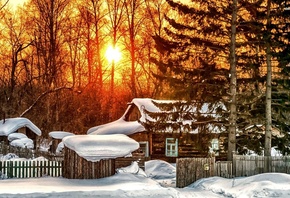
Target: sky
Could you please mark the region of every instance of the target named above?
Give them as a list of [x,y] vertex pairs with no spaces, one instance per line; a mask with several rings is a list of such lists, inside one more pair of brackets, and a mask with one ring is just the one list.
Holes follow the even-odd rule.
[[119,169],[116,174],[110,177],[98,179],[68,179],[60,177],[49,177],[45,176],[40,178],[18,179],[4,179],[0,180],[0,197],[11,198],[21,197],[25,198],[32,197],[39,197],[43,198],[52,197],[64,198],[91,197],[96,197],[125,198],[130,197],[147,198],[151,197],[166,198],[221,198],[225,197],[240,198],[263,198],[267,197],[284,198],[290,197],[290,175],[279,173],[271,173],[261,174],[249,177],[242,177],[231,179],[227,179],[219,177],[212,177],[199,180],[184,188],[175,188],[176,176],[176,169],[175,164],[170,164],[161,160],[152,160],[145,163],[145,172],[139,168],[135,161],[130,166]]

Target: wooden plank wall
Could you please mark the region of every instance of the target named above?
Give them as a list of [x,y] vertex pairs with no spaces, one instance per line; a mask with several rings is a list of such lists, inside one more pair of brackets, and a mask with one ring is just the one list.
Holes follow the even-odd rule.
[[63,177],[70,179],[93,179],[106,177],[111,176],[115,174],[115,159],[99,160],[101,161],[93,162],[87,161],[87,160],[79,156],[78,156],[76,152],[65,147],[64,150],[65,155],[64,153],[63,170],[63,174],[62,172]]
[[177,166],[176,175],[176,187],[182,188],[198,180],[198,179],[210,177],[215,176],[215,158],[179,158],[177,159],[176,168]]

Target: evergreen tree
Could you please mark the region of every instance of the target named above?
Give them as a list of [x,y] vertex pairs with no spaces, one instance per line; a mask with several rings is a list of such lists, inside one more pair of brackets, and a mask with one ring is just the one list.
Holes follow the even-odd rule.
[[[233,83],[228,79],[230,64],[235,63],[223,58],[235,53],[230,48],[231,41],[230,37],[234,23],[231,23],[233,11],[231,2],[222,2],[194,1],[189,5],[167,0],[169,4],[179,15],[174,17],[167,17],[168,26],[165,30],[167,34],[166,37],[155,36],[156,47],[166,58],[162,60],[151,59],[159,67],[160,73],[155,75],[159,80],[167,83],[169,87],[168,92],[174,98],[214,103],[222,101],[229,108],[231,104],[236,108],[236,112],[232,109],[224,114],[225,120],[224,125],[228,126],[228,117],[236,113],[236,118],[230,120],[236,120],[237,125],[233,124],[231,131],[237,129],[237,140],[233,131],[229,140],[233,145],[237,143],[237,152],[245,153],[251,150],[261,154],[267,144],[268,154],[271,147],[271,141],[265,142],[265,130],[270,141],[273,137],[273,146],[284,141],[283,152],[288,152],[286,147],[288,134],[269,137],[269,132],[278,129],[283,131],[288,130],[288,125],[282,118],[288,116],[288,111],[280,102],[278,105],[271,103],[271,89],[274,84],[279,85],[275,90],[282,86],[277,80],[276,76],[271,74],[265,69],[268,64],[268,71],[276,68],[273,56],[279,51],[281,55],[277,58],[284,62],[283,72],[286,72],[289,61],[285,59],[289,49],[285,47],[289,38],[284,34],[283,40],[280,33],[288,30],[285,25],[281,25],[281,20],[285,22],[285,12],[283,18],[278,11],[285,4],[280,1],[256,1],[250,1],[243,0],[239,1],[237,13],[236,55],[237,77],[237,88],[236,103],[233,99],[233,92],[228,90]],[[273,84],[268,79],[268,96],[266,97],[266,76],[267,72],[269,77],[273,77]],[[266,98],[268,101],[268,123],[266,126]],[[278,98],[282,97],[283,92],[279,91]],[[261,124],[269,128],[260,128]],[[275,128],[271,130],[272,122]],[[227,148],[232,152],[234,148]],[[285,78],[283,78],[284,85],[285,87]]]
[[[279,149],[285,153],[286,148],[280,144],[282,142],[286,142],[288,134],[278,135],[273,132],[277,129],[283,133],[288,131],[287,125],[283,119],[289,110],[287,106],[283,105],[279,102],[281,97],[285,98],[285,89],[281,92],[281,86],[278,82],[282,78],[276,63],[277,52],[284,51],[287,47],[288,38],[282,37],[285,33],[285,15],[280,11],[284,9],[284,1],[257,1],[252,3],[248,1],[240,1],[241,5],[244,9],[245,14],[240,19],[240,25],[238,31],[243,32],[243,37],[246,42],[241,42],[240,45],[245,49],[239,58],[240,67],[249,75],[249,79],[241,78],[247,84],[240,89],[248,94],[242,94],[239,100],[239,109],[240,115],[238,121],[240,133],[237,142],[239,150],[253,150],[259,154],[263,149],[267,156],[271,155],[271,147],[279,145]],[[262,125],[266,125],[262,134],[259,129],[253,130],[251,126]],[[250,137],[258,137],[259,143],[249,144],[250,141],[254,142],[257,140]],[[284,59],[285,55],[281,54],[281,59]],[[246,142],[242,138],[247,138]],[[249,132],[253,135],[248,136]],[[264,133],[266,133],[266,138]]]
[[273,35],[276,45],[276,50],[274,50],[273,55],[278,61],[278,71],[276,75],[274,75],[272,89],[273,89],[272,96],[272,109],[273,125],[279,129],[282,133],[282,138],[278,138],[274,137],[272,141],[273,146],[277,147],[283,154],[289,154],[290,151],[289,146],[289,131],[290,121],[289,123],[290,107],[289,98],[290,92],[290,86],[289,73],[290,69],[289,65],[290,61],[290,47],[289,43],[290,39],[290,5],[289,1],[285,0],[273,0],[273,2],[276,6],[275,12],[276,26],[276,34]]
[[[236,18],[232,17],[234,12],[237,14],[230,3],[226,2],[217,2],[214,4],[208,1],[192,1],[192,4],[187,5],[168,0],[168,4],[180,15],[174,18],[167,16],[168,26],[165,30],[168,35],[165,37],[155,36],[156,47],[159,52],[165,55],[165,59],[161,61],[154,59],[151,60],[158,66],[161,74],[155,76],[163,82],[168,83],[169,89],[169,94],[174,98],[187,100],[192,102],[192,104],[203,103],[217,104],[221,102],[226,105],[230,112],[223,111],[224,119],[224,126],[228,126],[231,131],[229,134],[229,160],[232,155],[230,154],[235,150],[236,110],[234,97],[236,88],[235,49],[235,33],[231,27],[236,25]],[[227,120],[230,114],[231,120]],[[232,75],[230,74],[230,64]],[[229,89],[231,84],[231,92]]]

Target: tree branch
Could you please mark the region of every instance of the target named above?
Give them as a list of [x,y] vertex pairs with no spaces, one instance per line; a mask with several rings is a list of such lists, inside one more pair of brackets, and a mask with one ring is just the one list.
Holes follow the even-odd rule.
[[44,92],[40,95],[37,98],[33,103],[33,104],[28,107],[25,111],[20,114],[20,117],[22,117],[32,109],[38,102],[39,101],[48,94],[59,91],[65,89],[72,90],[72,88],[68,87],[59,87],[57,88],[56,88],[52,90],[48,90]]

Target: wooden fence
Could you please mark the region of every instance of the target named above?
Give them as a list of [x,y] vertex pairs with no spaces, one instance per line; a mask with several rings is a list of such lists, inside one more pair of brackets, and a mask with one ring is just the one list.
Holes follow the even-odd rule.
[[211,177],[215,175],[215,158],[179,158],[177,159],[176,168],[177,166],[176,175],[176,187],[180,187],[181,188],[186,186],[190,184],[199,179],[204,178]]
[[287,173],[288,175],[290,172],[290,156],[273,156],[269,157],[261,156],[252,156],[234,155],[233,158],[233,176],[235,177],[246,176],[250,176],[262,173],[271,172]]
[[0,178],[22,178],[39,177],[46,176],[57,177],[62,176],[62,162],[52,161],[0,161]]
[[258,174],[269,172],[274,172],[285,173],[290,174],[290,156],[274,156],[270,157],[260,156],[253,156],[233,155],[233,161],[221,161],[215,162],[215,158],[181,158],[177,159],[176,182],[176,187],[184,187],[198,180],[198,179],[205,178],[213,176],[218,176],[226,178],[231,178],[245,176],[252,176]]

